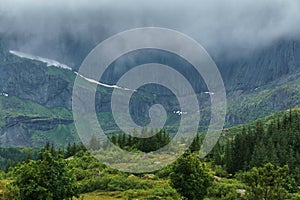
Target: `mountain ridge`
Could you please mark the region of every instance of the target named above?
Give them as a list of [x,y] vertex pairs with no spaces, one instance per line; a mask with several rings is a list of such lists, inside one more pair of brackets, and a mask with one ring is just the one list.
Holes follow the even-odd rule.
[[[32,142],[25,145],[39,143],[40,138],[36,138],[39,131],[42,138],[47,135],[50,131],[54,138],[47,138],[54,141],[58,134],[57,131],[62,130],[70,142],[78,140],[73,122],[67,124],[55,122],[66,122],[63,120],[72,120],[71,107],[72,88],[76,75],[71,71],[49,66],[45,63],[35,60],[30,60],[10,54],[8,48],[4,45],[0,43],[0,93],[9,95],[7,96],[0,96],[0,103],[6,102],[5,98],[17,98],[19,103],[16,103],[12,109],[13,117],[6,116],[5,111],[0,122],[0,138],[6,137],[9,132],[12,138],[17,136],[19,130]],[[254,120],[272,113],[300,105],[300,89],[298,85],[300,85],[300,41],[286,41],[276,44],[270,49],[263,50],[267,55],[259,55],[260,51],[256,52],[254,57],[242,58],[238,62],[233,62],[232,66],[228,64],[228,60],[221,65],[222,59],[216,60],[223,77],[228,96],[228,111],[226,119],[226,127],[243,123]],[[29,108],[38,107],[44,107],[46,113],[52,113],[48,110],[56,109],[59,114],[63,110],[63,112],[70,113],[67,116],[49,117],[44,120],[49,124],[48,131],[39,130],[39,124],[32,128],[31,123],[26,123],[20,119],[28,117],[26,113],[21,113],[17,105],[24,101],[31,102],[32,106]],[[139,93],[138,99],[132,112],[138,116],[148,117],[147,109],[156,101],[152,95]],[[97,91],[96,98],[100,100],[96,106],[96,110],[101,113],[102,112],[101,116],[107,116],[105,113],[109,111],[109,100],[108,95],[112,92],[111,88],[106,88],[100,86]],[[204,121],[201,125],[205,126],[209,120],[209,112],[206,108],[209,104],[209,94],[204,94],[208,90],[202,90],[200,85],[197,98],[203,103],[202,108]],[[12,132],[8,131],[7,126],[11,120],[18,120],[18,126],[11,126]],[[178,109],[172,100],[167,106],[176,114]],[[18,145],[3,139],[0,139],[1,145]],[[152,58],[159,59],[162,63],[167,62],[154,53],[148,59]],[[164,101],[168,99],[168,95],[164,96],[164,91],[160,91],[163,96],[159,101]],[[114,68],[119,67],[124,64],[122,60],[116,62]],[[43,112],[37,114],[38,117],[45,117]],[[126,65],[129,66],[136,62],[129,61]],[[108,75],[114,75],[114,71],[110,71]],[[137,54],[141,60],[145,57]],[[270,71],[275,66],[276,70]],[[103,121],[109,121],[109,117]],[[114,127],[110,123],[108,127]],[[19,141],[19,145],[24,145]],[[8,109],[3,107],[4,111]],[[256,66],[258,62],[260,65]]]

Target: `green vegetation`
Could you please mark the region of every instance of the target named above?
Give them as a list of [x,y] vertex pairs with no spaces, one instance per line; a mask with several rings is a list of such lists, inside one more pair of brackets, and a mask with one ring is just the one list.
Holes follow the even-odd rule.
[[242,93],[233,98],[228,99],[228,107],[227,114],[229,118],[228,126],[246,123],[272,114],[286,109],[295,107],[300,105],[299,97],[300,91],[300,78],[295,78],[288,81],[283,79],[284,80],[276,80],[265,85],[263,87],[257,88],[253,91],[249,91],[245,93]]
[[270,200],[277,200],[285,199],[288,193],[284,186],[287,182],[286,178],[288,173],[288,169],[287,165],[283,167],[276,167],[268,162],[267,164],[262,167],[258,168],[254,167],[249,172],[245,172],[242,176],[243,181],[249,186],[249,191],[247,194],[248,199],[252,199],[255,200],[259,199]]
[[20,116],[34,117],[51,118],[68,119],[72,119],[72,113],[66,109],[61,108],[61,109],[55,108],[57,109],[49,109],[36,103],[33,103],[32,101],[20,99],[14,96],[5,97],[1,96],[0,97],[0,122],[2,126],[6,118],[12,118]]
[[[264,200],[299,199],[300,189],[300,156],[300,114],[298,108],[273,115],[245,125],[225,130],[221,138],[210,154],[204,159],[200,159],[197,155],[204,135],[198,134],[187,153],[182,156],[174,163],[151,174],[131,174],[108,168],[105,164],[100,162],[88,152],[82,144],[70,143],[63,149],[59,149],[54,145],[47,143],[39,152],[35,149],[17,148],[1,148],[2,163],[10,159],[15,162],[11,165],[7,165],[0,174],[0,195],[2,199],[66,199],[70,198],[77,199],[186,199],[224,200],[247,199]],[[110,140],[121,148],[132,151],[138,151],[151,152],[153,147],[158,148],[167,143],[171,137],[166,131],[159,131],[156,135],[147,139],[140,139],[122,134],[110,136]],[[98,137],[93,136],[88,147],[109,160],[127,159],[116,157],[113,151],[104,155],[99,145]],[[153,162],[150,157],[144,162]],[[149,132],[145,128],[143,133]]]
[[39,151],[39,149],[27,148],[10,147],[4,148],[0,147],[0,169],[3,170],[7,171],[7,170],[10,166],[14,166],[16,164],[22,161],[32,159],[36,159]]
[[138,138],[138,134],[136,130],[133,131],[133,135],[137,137],[135,137],[126,134],[112,135],[111,140],[113,144],[120,146],[118,147],[123,148],[129,150],[139,150],[143,152],[148,152],[146,153],[159,149],[164,146],[170,142],[170,135],[164,130],[158,131],[152,130],[148,131],[145,127],[141,132],[141,135],[153,135],[152,137],[146,138]]
[[[79,141],[78,136],[77,138],[75,127],[72,122],[73,118],[72,113],[68,110],[64,108],[60,108],[50,109],[28,100],[20,99],[14,96],[4,97],[0,95],[0,127],[4,129],[12,127],[13,125],[17,125],[30,133],[30,138],[26,135],[24,140],[32,141],[33,146],[41,146],[45,144],[45,141],[50,141],[54,142],[57,146],[64,146],[66,142],[70,142]],[[16,142],[15,146],[26,146],[29,144],[19,144]],[[13,128],[12,130],[14,133],[15,131]]]
[[47,67],[47,69],[46,74],[52,76],[62,78],[64,80],[69,81],[67,82],[72,83],[74,82],[76,77],[74,73],[74,72],[67,70],[63,70],[59,68],[50,66],[51,67]]
[[207,193],[207,189],[211,184],[211,177],[205,169],[204,165],[200,161],[197,155],[188,153],[181,157],[174,163],[172,171],[170,175],[171,180],[171,184],[180,194],[188,199],[198,199],[200,200],[204,198]]
[[40,160],[35,161],[31,160],[26,163],[21,164],[15,167],[12,173],[13,173],[16,180],[10,184],[19,188],[15,192],[14,198],[22,200],[33,199],[58,199],[56,200],[68,199],[78,195],[78,187],[76,183],[75,176],[67,167],[66,161],[59,155],[55,156],[48,151],[43,151],[40,156],[41,156]]
[[285,112],[281,118],[272,119],[265,128],[262,122],[257,122],[255,127],[245,127],[242,129],[240,134],[236,135],[232,141],[226,146],[227,158],[230,157],[231,159],[224,160],[224,165],[229,173],[235,173],[241,170],[249,170],[254,167],[260,167],[267,163],[271,163],[274,165],[284,167],[287,163],[291,171],[289,173],[291,177],[289,186],[290,191],[299,191],[295,182],[299,183],[300,177],[299,169],[300,163],[300,120],[299,110],[291,110],[287,113]]

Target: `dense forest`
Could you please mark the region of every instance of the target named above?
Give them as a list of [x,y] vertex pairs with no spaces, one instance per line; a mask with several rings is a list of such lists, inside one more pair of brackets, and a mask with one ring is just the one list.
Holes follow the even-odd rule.
[[[1,179],[0,191],[2,199],[147,199],[248,199],[263,200],[300,199],[300,114],[298,108],[276,114],[271,117],[252,122],[245,125],[224,130],[221,138],[210,154],[205,159],[200,159],[198,155],[204,135],[199,133],[186,153],[179,158],[176,162],[151,174],[134,174],[122,172],[109,168],[91,155],[82,144],[68,144],[65,149],[55,148],[55,144],[46,143],[42,149],[18,148],[0,148],[0,154],[2,171],[0,175]],[[121,148],[133,151],[151,152],[167,144],[173,138],[167,131],[163,130],[149,138],[143,139],[124,134],[112,135],[109,139]],[[96,151],[101,151],[98,140],[93,136],[87,148]],[[142,130],[147,133],[147,128]]]

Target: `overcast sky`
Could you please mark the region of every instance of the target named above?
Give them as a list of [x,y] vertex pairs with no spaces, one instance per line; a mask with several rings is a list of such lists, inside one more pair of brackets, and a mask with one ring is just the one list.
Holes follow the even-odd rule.
[[81,40],[98,42],[114,34],[131,28],[147,26],[154,26],[170,28],[180,31],[187,34],[197,40],[205,47],[213,51],[229,48],[256,48],[265,45],[282,38],[294,38],[300,36],[300,0],[184,0],[95,0],[0,0],[0,33],[10,35],[16,34],[20,37],[26,39],[26,43],[23,41],[16,44],[20,50],[35,52],[41,51],[42,47],[46,45],[57,45],[62,34],[68,33]]

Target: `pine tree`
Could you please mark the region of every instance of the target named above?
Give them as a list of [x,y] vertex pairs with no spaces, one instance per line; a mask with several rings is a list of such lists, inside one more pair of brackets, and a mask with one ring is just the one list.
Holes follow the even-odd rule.
[[262,142],[259,142],[256,146],[254,150],[250,164],[251,167],[258,167],[263,165],[267,163],[268,159],[267,154],[267,150],[265,146]]
[[233,154],[232,149],[232,144],[230,140],[228,140],[226,144],[225,152],[224,163],[225,163],[227,172],[232,173],[232,174],[235,173],[236,169],[234,167],[233,159],[232,152]]
[[190,146],[190,148],[189,148],[192,153],[195,152],[199,152],[201,147],[200,142],[200,137],[198,132],[192,143]]
[[277,158],[277,153],[275,149],[274,144],[271,137],[270,137],[268,141],[266,149],[267,149],[267,153],[266,151],[267,157],[266,155],[267,159],[267,162],[269,162],[273,164],[274,165],[278,165],[279,163],[278,156]]
[[50,152],[53,156],[56,156],[57,152],[56,154],[56,150],[54,144],[52,142]]
[[243,167],[246,161],[246,154],[248,150],[247,147],[248,145],[246,140],[247,136],[246,135],[246,130],[244,126],[240,135],[239,133],[235,138],[232,149],[232,158],[235,172],[236,171],[243,169]]
[[114,133],[111,138],[111,142],[115,145],[117,145],[117,137]]
[[220,142],[217,142],[217,143],[213,149],[212,151],[212,155],[213,161],[215,165],[219,165],[223,166],[224,165],[223,158],[223,150],[221,144],[220,146]]
[[68,143],[66,152],[65,153],[65,158],[68,158],[72,156],[73,155],[72,152],[72,147],[70,143]]

